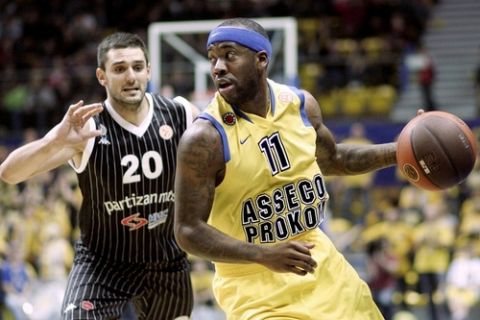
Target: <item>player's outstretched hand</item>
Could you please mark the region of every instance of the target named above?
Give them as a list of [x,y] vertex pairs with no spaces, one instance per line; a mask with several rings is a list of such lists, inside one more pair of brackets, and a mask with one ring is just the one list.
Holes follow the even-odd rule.
[[313,244],[295,241],[289,241],[272,246],[264,247],[259,263],[276,272],[291,272],[302,276],[308,273],[313,273],[317,265],[315,261],[311,256],[310,250],[315,246]]
[[57,140],[67,145],[74,145],[81,142],[101,134],[100,130],[91,130],[86,124],[89,119],[103,110],[102,103],[96,103],[85,105],[83,101],[81,100],[76,103],[71,105],[61,122],[56,126],[55,135]]

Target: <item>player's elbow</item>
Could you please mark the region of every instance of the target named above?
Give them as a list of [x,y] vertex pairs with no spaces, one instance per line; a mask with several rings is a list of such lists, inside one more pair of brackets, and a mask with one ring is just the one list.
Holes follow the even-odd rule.
[[177,223],[175,225],[174,232],[176,240],[179,246],[185,251],[189,253],[193,253],[194,249],[193,243],[194,245],[195,241],[194,237],[195,233],[195,229],[190,226]]
[[15,174],[7,170],[2,166],[0,164],[0,180],[8,184],[13,185],[18,183],[22,181],[18,179],[15,176]]

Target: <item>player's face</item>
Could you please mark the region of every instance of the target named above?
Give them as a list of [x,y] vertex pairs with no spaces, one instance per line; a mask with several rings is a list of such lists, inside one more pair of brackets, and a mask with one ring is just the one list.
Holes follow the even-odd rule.
[[261,74],[255,52],[233,42],[221,42],[211,45],[208,49],[208,55],[211,65],[211,75],[217,90],[228,103],[236,105],[240,107],[244,103],[254,98],[258,91]]
[[143,51],[139,48],[124,48],[122,49],[111,49],[108,53],[104,71],[101,69],[97,75],[102,85],[106,88],[109,98],[113,102],[130,109],[138,109],[145,96],[148,81],[150,77],[150,68],[146,61]]

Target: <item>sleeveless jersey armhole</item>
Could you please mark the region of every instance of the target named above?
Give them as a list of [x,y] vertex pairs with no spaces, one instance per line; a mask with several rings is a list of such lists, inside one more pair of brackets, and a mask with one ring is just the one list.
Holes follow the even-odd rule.
[[299,97],[300,101],[300,107],[299,105],[300,113],[301,117],[304,124],[308,127],[312,127],[312,125],[310,121],[306,112],[305,105],[305,96],[303,92],[297,88],[295,87],[290,86],[289,88]]
[[187,128],[192,124],[193,120],[192,108],[193,104],[183,97],[181,96],[176,96],[173,100],[183,105],[186,111],[186,120]]
[[230,151],[228,141],[225,131],[223,127],[214,117],[209,114],[205,112],[203,112],[197,117],[199,118],[210,121],[220,135],[222,142],[223,145],[224,161],[226,164],[230,159],[231,158]]

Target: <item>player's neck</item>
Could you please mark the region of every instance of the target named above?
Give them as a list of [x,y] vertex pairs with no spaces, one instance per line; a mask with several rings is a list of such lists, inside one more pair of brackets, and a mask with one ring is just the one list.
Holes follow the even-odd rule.
[[258,94],[249,101],[244,104],[241,108],[244,112],[255,114],[261,117],[266,117],[270,108],[270,93],[268,87],[268,85],[258,90]]
[[118,101],[113,101],[110,99],[109,101],[114,110],[124,119],[128,122],[138,127],[144,120],[147,117],[149,109],[149,104],[148,99],[145,97],[139,105],[133,105],[121,103]]

